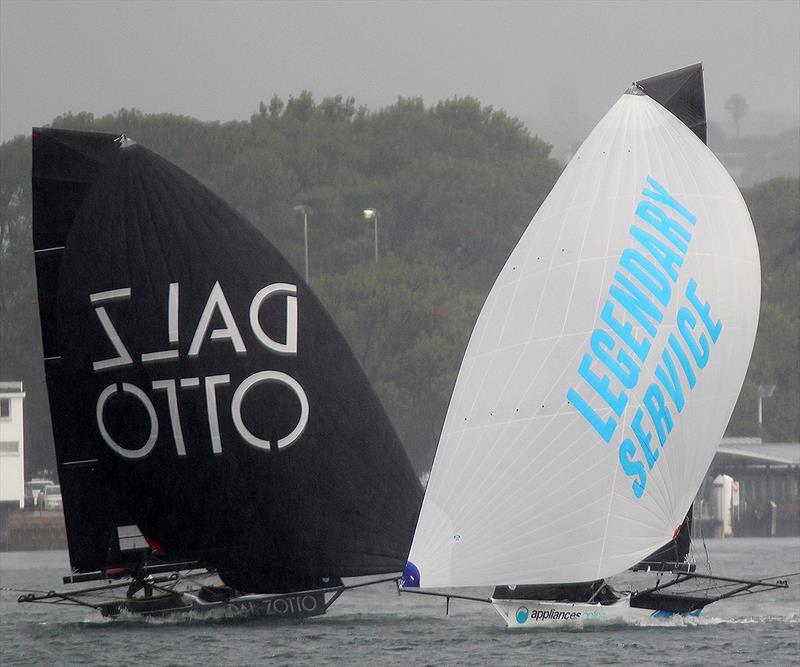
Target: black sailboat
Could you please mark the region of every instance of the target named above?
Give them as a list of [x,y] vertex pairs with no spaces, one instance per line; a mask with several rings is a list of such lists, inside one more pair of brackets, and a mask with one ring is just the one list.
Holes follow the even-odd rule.
[[[423,492],[389,419],[346,342],[307,284],[264,236],[203,185],[171,163],[123,136],[49,129],[33,129],[34,244],[46,373],[73,575],[65,583],[124,576],[127,580],[78,594],[26,595],[24,601],[78,601],[111,614],[123,609],[152,613],[257,600],[272,613],[295,616],[325,613],[325,592],[338,596],[345,589],[340,578],[402,571]],[[197,574],[218,576],[215,586],[193,585]],[[296,592],[311,592],[310,602],[291,601]],[[126,594],[120,599],[96,602],[109,592]]]

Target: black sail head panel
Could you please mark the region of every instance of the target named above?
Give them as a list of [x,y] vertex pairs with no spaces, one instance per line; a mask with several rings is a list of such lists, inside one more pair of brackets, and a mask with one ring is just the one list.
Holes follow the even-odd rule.
[[705,144],[707,137],[707,128],[702,64],[696,64],[635,82],[648,96],[658,102],[684,123]]
[[[120,525],[135,525],[165,558],[199,560],[217,569],[243,591],[307,588],[326,578],[401,571],[408,551],[421,498],[421,487],[387,416],[344,339],[307,285],[261,234],[210,191],[175,166],[139,145],[119,145],[85,196],[66,239],[58,270],[55,317],[62,383],[49,387],[54,417],[66,437],[57,439],[60,477],[71,516],[91,517],[93,541],[73,553],[70,529],[71,563],[80,570],[106,568],[115,555],[104,542],[114,543]],[[95,511],[85,506],[88,471],[109,501]],[[87,467],[76,462],[97,461]]]

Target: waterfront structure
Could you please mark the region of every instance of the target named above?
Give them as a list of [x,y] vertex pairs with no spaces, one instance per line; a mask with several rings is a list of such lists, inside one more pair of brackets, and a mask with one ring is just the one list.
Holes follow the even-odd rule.
[[[762,536],[779,536],[800,535],[800,442],[766,443],[757,437],[747,438],[723,438],[695,503],[695,526],[707,535]],[[732,483],[726,485],[724,477],[732,478]]]
[[12,381],[0,381],[0,503],[22,507],[24,502],[24,430],[23,423],[25,394],[22,382]]

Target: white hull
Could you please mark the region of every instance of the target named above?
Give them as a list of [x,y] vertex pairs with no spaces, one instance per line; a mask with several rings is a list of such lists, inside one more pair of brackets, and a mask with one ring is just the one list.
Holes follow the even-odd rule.
[[700,616],[700,610],[679,614],[657,610],[630,607],[630,596],[624,596],[614,603],[606,605],[587,603],[556,602],[537,600],[510,600],[492,599],[492,605],[505,621],[509,628],[547,629],[558,628],[579,628],[608,625],[650,624],[664,622],[674,623],[675,618]]

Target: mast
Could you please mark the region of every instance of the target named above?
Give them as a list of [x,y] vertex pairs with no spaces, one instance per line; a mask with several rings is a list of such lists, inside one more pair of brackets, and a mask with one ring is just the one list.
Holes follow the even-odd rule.
[[[635,85],[683,122],[703,143],[707,145],[707,126],[705,106],[703,71],[702,62],[638,81]],[[688,556],[691,546],[693,507],[692,503],[681,525],[677,527],[675,537],[642,561],[650,566],[666,563],[680,563]]]

